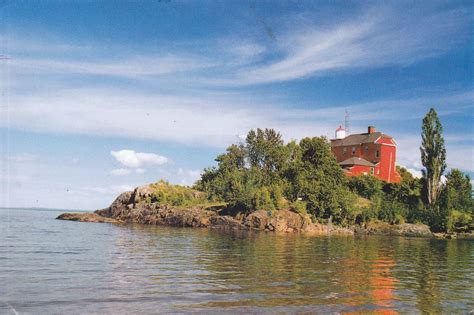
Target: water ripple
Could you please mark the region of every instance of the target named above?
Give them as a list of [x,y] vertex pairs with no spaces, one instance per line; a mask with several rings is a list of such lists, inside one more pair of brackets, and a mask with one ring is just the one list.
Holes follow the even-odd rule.
[[200,229],[185,229],[135,225],[116,226],[106,224],[80,223],[53,220],[57,213],[45,211],[10,210],[9,221],[0,224],[0,313],[85,313],[96,314],[176,312],[217,313],[301,313],[466,313],[474,309],[472,286],[474,282],[474,242],[382,237],[311,237],[295,234],[280,235],[268,233],[228,232]]

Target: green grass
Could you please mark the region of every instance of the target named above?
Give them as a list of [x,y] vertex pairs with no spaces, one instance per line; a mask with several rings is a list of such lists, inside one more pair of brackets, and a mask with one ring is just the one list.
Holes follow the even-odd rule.
[[153,191],[150,197],[147,198],[146,202],[151,203],[157,203],[171,206],[179,208],[197,207],[210,210],[219,209],[225,207],[227,204],[223,202],[212,202],[208,201],[207,194],[201,191],[190,188],[190,187],[178,185],[173,185],[163,180],[161,180],[156,183],[150,185],[150,187]]

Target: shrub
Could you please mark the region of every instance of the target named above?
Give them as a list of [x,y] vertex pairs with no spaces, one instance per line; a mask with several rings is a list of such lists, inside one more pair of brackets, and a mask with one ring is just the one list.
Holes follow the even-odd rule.
[[470,214],[464,212],[456,211],[458,210],[453,210],[449,216],[447,226],[448,224],[448,231],[453,232],[458,232],[467,231],[468,229],[468,225],[472,222],[472,218]]
[[306,202],[299,200],[293,201],[295,202],[290,203],[290,210],[294,212],[298,213],[302,215],[306,215],[307,213],[307,206]]
[[355,192],[360,196],[368,199],[372,199],[381,195],[382,193],[383,182],[375,177],[371,176],[365,176],[356,176],[352,177],[348,180],[347,185],[351,191]]
[[402,220],[404,223],[404,218],[408,215],[408,210],[404,204],[396,200],[389,200],[386,199],[382,201],[381,208],[378,214],[378,218],[383,221],[387,222],[391,224],[399,224]]
[[275,210],[275,206],[273,201],[271,197],[270,191],[266,187],[262,187],[257,191],[255,201],[255,209],[258,210],[266,210],[271,211]]
[[207,204],[207,195],[201,191],[195,190],[185,186],[175,185],[170,184],[166,181],[160,180],[160,181],[149,186],[153,189],[151,196],[145,200],[150,203],[155,203],[164,204],[177,207],[185,207],[203,205]]

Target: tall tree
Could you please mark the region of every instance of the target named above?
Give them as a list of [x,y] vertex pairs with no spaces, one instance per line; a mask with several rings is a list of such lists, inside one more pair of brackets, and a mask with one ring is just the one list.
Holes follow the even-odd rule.
[[341,167],[337,164],[335,156],[331,151],[330,144],[325,137],[309,137],[301,140],[299,144],[301,151],[301,161],[297,164],[296,175],[289,179],[294,181],[290,184],[294,186],[297,192],[297,196],[307,203],[307,210],[317,219],[341,221],[348,207],[346,196],[350,193],[345,184],[345,176]]
[[421,154],[421,162],[425,169],[423,170],[424,198],[427,203],[430,207],[434,206],[441,189],[440,180],[446,168],[446,151],[444,142],[442,125],[435,110],[431,108],[424,118],[422,125],[422,144],[420,148]]

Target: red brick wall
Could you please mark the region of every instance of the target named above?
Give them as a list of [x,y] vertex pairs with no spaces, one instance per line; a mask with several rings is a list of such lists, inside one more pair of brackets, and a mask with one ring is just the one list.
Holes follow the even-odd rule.
[[[332,151],[335,155],[338,163],[348,159],[352,157],[360,157],[365,159],[368,161],[377,163],[380,159],[380,155],[376,158],[376,151],[380,149],[381,145],[373,143],[366,144],[353,146],[348,146],[332,147]],[[352,148],[355,147],[355,155],[352,154]],[[346,148],[346,152],[344,155],[344,148]],[[367,146],[367,151],[366,149]]]
[[347,170],[346,174],[349,176],[370,175],[371,174],[370,171],[371,168],[367,166],[355,165],[354,166]]
[[400,177],[396,170],[396,147],[391,139],[382,138],[377,141],[379,143],[383,143],[381,146],[381,155],[382,159],[380,161],[379,165],[380,173],[378,177],[388,182],[400,182]]
[[[336,157],[338,163],[353,157],[360,157],[368,161],[378,165],[374,168],[374,176],[379,178],[388,182],[400,182],[400,176],[396,171],[396,148],[395,144],[391,138],[380,138],[374,143],[369,143],[360,145],[332,147],[332,151]],[[347,175],[352,176],[362,175],[364,172],[370,175],[370,167],[355,165],[347,173]],[[352,148],[355,147],[355,153],[352,155]],[[377,158],[376,151],[380,151]],[[346,152],[344,155],[344,148],[346,148]]]

